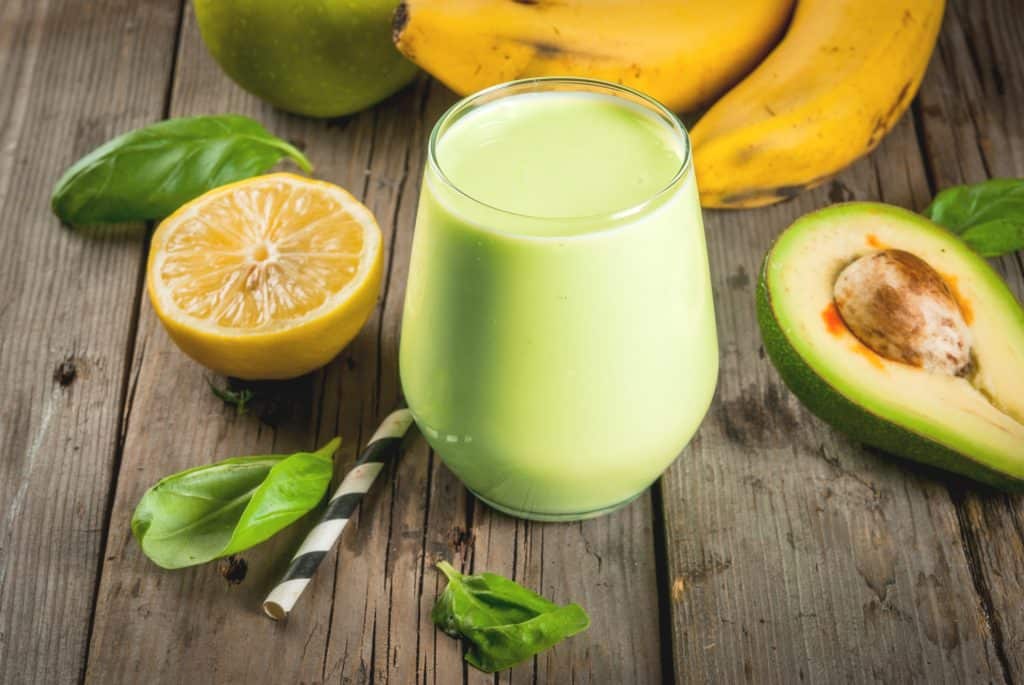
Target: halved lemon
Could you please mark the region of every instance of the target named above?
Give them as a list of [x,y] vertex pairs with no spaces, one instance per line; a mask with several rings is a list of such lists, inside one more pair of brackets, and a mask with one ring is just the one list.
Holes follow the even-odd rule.
[[373,310],[381,286],[382,236],[372,213],[349,193],[333,184],[279,172],[241,181],[212,190],[183,206],[160,224],[153,236],[148,264],[147,289],[156,313],[177,345],[197,362],[221,374],[247,379],[280,379],[298,376],[324,365],[355,337]]

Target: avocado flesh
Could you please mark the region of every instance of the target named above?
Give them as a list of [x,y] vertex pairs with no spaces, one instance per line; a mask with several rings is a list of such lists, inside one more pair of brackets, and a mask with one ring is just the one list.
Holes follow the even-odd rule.
[[[1003,489],[1024,490],[1024,310],[992,268],[956,237],[922,217],[902,209],[876,203],[847,203],[827,208],[802,217],[781,235],[765,259],[758,291],[758,312],[766,350],[790,389],[817,415],[859,440],[898,455],[966,475]],[[944,278],[956,296],[973,335],[973,371],[968,378],[942,375],[880,357],[865,347],[834,317],[828,322],[835,280],[842,268],[861,256],[885,248],[904,249],[929,263]]]

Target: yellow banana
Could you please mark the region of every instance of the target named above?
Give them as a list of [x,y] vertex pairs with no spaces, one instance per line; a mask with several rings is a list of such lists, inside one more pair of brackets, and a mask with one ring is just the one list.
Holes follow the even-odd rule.
[[554,75],[577,75],[617,82],[644,91],[676,111],[687,111],[709,102],[755,66],[777,41],[791,13],[793,0],[645,0],[638,2],[627,0],[404,0],[396,10],[394,37],[398,50],[459,94],[465,95],[491,85],[523,77]]
[[798,0],[792,23],[782,41],[753,72],[715,103],[691,130],[694,161],[704,207],[731,208],[763,206],[783,200],[820,183],[874,148],[908,107],[920,83],[937,38],[944,7],[944,0]]

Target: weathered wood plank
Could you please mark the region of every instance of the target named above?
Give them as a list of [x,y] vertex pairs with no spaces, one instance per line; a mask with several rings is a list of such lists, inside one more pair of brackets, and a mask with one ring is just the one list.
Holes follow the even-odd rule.
[[[1020,116],[1024,102],[1024,11],[1019,3],[1007,2],[955,2],[950,5],[933,68],[919,95],[919,112],[928,167],[938,189],[961,183],[979,182],[989,177],[1024,177],[1024,129]],[[1020,609],[1024,591],[1024,497],[1009,496],[979,488],[952,487],[961,522],[964,543],[987,615],[986,629],[991,630],[1007,679],[1024,683],[1024,610]],[[1019,300],[1024,301],[1024,256],[1020,253],[996,261]]]
[[697,438],[663,480],[677,677],[683,681],[784,683],[797,682],[1002,682],[1003,676],[994,642],[984,629],[983,610],[973,586],[956,513],[943,477],[855,445],[809,414],[787,390],[764,355],[755,315],[754,291],[761,262],[773,238],[798,215],[839,200],[878,199],[910,207],[922,207],[930,196],[911,118],[905,118],[876,152],[825,186],[782,205],[758,211],[706,214],[723,361],[717,398]]
[[49,210],[50,191],[62,171],[84,153],[115,134],[159,119],[163,113],[178,20],[180,0],[111,0],[87,3],[51,0],[9,0],[0,4],[0,221],[0,443],[4,447],[0,475],[0,683],[60,683],[77,681],[83,668],[109,502],[108,493],[117,452],[124,379],[143,255],[141,241],[94,241],[61,227]]
[[[512,575],[560,601],[579,601],[593,613],[593,629],[510,674],[512,679],[551,682],[573,677],[579,682],[659,682],[657,612],[650,503],[646,498],[622,515],[577,526],[535,526],[490,512],[475,504],[437,457],[420,442],[399,466],[392,490],[373,505],[373,519],[355,542],[363,553],[340,557],[332,628],[324,679],[373,677],[375,682],[452,682],[462,678],[494,680],[462,666],[459,643],[435,632],[428,611],[443,583],[431,566],[443,557],[468,570],[487,570]],[[361,430],[372,430],[372,419],[398,400],[397,344],[419,184],[430,126],[455,98],[433,83],[422,99],[423,115],[412,118],[407,111],[391,116],[389,103],[382,108],[378,126],[381,141],[394,141],[395,149],[375,151],[374,166],[383,165],[367,193],[367,202],[379,217],[394,214],[390,279],[380,315],[378,406],[339,416],[362,417]],[[476,557],[482,543],[489,551],[484,559]],[[411,139],[402,135],[414,120]],[[527,542],[531,530],[544,531]],[[387,510],[391,528],[381,520]],[[397,202],[391,193],[397,179]],[[361,398],[349,395],[353,407]],[[405,165],[397,164],[405,150]],[[356,654],[360,668],[351,666]]]
[[[446,509],[465,497],[461,494],[452,502],[434,498],[459,488],[419,439],[393,471],[390,483],[379,491],[360,516],[359,531],[338,561],[331,618],[331,640],[326,653],[325,680],[386,683],[447,682],[461,678],[462,668],[455,653],[435,641],[429,614],[433,592],[422,598],[423,590],[435,586],[429,551],[448,548],[455,519],[462,511]],[[391,100],[377,107],[377,139],[365,201],[382,222],[390,248],[389,269],[380,306],[367,327],[373,331],[373,347],[360,356],[372,378],[361,386],[340,388],[342,403],[336,415],[339,421],[365,433],[372,431],[378,418],[397,405],[401,397],[397,368],[399,330],[415,213],[427,139],[433,122],[453,101],[453,95],[423,78],[405,100]]]
[[[231,588],[211,568],[162,573],[142,557],[127,531],[131,511],[144,488],[169,471],[229,454],[307,448],[339,431],[346,435],[342,471],[376,422],[399,397],[396,367],[398,325],[425,134],[452,96],[423,82],[373,111],[328,125],[275,113],[228,83],[203,51],[190,14],[185,22],[172,114],[237,111],[255,115],[281,134],[305,143],[320,175],[353,189],[375,210],[393,248],[383,306],[359,339],[323,373],[270,389],[287,409],[273,428],[228,416],[206,390],[202,371],[176,351],[143,301],[138,341],[131,368],[125,446],[99,600],[88,678],[96,682],[130,681],[162,672],[176,680],[221,679],[384,682],[494,681],[464,669],[457,643],[434,631],[427,615],[441,583],[430,567],[438,558],[451,558],[457,566],[507,573],[561,601],[581,601],[595,620],[590,631],[502,677],[501,681],[655,682],[660,676],[650,497],[613,516],[575,526],[542,526],[513,521],[478,506],[420,440],[402,461],[389,484],[375,492],[347,535],[340,559],[330,561],[287,625],[274,625],[257,615],[257,605],[302,531],[294,531],[249,554],[250,577]],[[956,509],[942,478],[859,449],[836,436],[795,404],[758,351],[751,285],[770,238],[797,214],[840,197],[879,198],[918,208],[929,199],[911,122],[905,120],[879,152],[826,189],[779,208],[741,215],[710,215],[708,223],[723,343],[723,382],[712,415],[692,447],[664,481],[677,669],[680,680],[871,679],[994,680],[1019,673],[1020,615],[1012,601],[1020,597],[1019,506],[995,496],[976,505],[973,490]],[[1019,140],[1007,117],[992,168],[1019,174]],[[922,108],[926,141],[933,138],[928,111]],[[974,583],[994,591],[991,599],[975,595]],[[986,635],[987,625],[998,626],[999,638]],[[1004,544],[989,545],[994,528]]]
[[[515,520],[476,502],[473,513],[472,570],[497,572],[537,590],[557,603],[575,602],[586,608],[591,619],[590,629],[498,677],[497,683],[659,683],[664,681],[661,660],[658,597],[654,550],[653,513],[650,493],[646,493],[626,508],[601,518],[572,523],[544,524]],[[471,670],[467,683],[494,683],[492,678]]]
[[[167,337],[145,298],[140,304],[138,340],[132,366],[124,451],[101,582],[87,673],[87,682],[140,682],[153,673],[174,673],[172,679],[182,682],[272,682],[284,678],[294,682],[319,682],[322,676],[332,591],[328,578],[317,578],[288,622],[276,624],[265,618],[258,607],[305,531],[301,524],[242,556],[248,561],[248,577],[235,587],[220,577],[214,564],[176,572],[163,572],[144,557],[129,531],[130,516],[143,491],[163,475],[194,465],[233,455],[291,451],[315,447],[342,430],[346,439],[337,461],[339,474],[352,465],[362,436],[322,412],[338,405],[325,391],[339,376],[356,387],[372,387],[373,376],[362,369],[364,351],[375,348],[370,328],[328,370],[287,383],[259,386],[274,415],[269,426],[254,416],[235,417],[206,388],[207,372],[182,354]],[[170,112],[172,116],[234,111],[256,117],[272,131],[305,147],[319,174],[361,194],[366,187],[373,150],[376,113],[370,112],[339,122],[319,122],[278,113],[233,85],[204,50],[190,4],[185,14]],[[334,563],[324,565],[320,572],[329,577]]]
[[[131,511],[143,489],[164,473],[219,455],[307,447],[339,432],[347,437],[339,471],[352,464],[356,450],[397,398],[397,329],[423,150],[429,126],[453,98],[439,88],[432,98],[426,80],[377,109],[342,122],[318,123],[281,115],[229,85],[203,50],[190,12],[184,30],[172,114],[227,110],[254,114],[276,131],[304,143],[320,175],[353,189],[375,211],[396,257],[390,264],[383,306],[342,357],[322,373],[294,384],[283,401],[295,406],[274,431],[251,420],[221,419],[224,413],[205,387],[203,372],[174,349],[144,302],[132,383],[139,388],[129,409],[125,458],[113,521],[114,531],[103,578],[88,680],[98,682],[132,680],[176,662],[179,678],[206,680],[212,675],[271,683],[282,673],[305,681],[336,680],[405,682],[417,669],[438,682],[450,682],[446,673],[463,674],[458,646],[445,640],[433,654],[434,631],[427,618],[434,591],[419,601],[424,545],[438,558],[452,536],[450,511],[465,512],[464,495],[440,465],[431,463],[424,443],[418,442],[398,467],[396,477],[367,498],[367,517],[357,517],[345,537],[339,571],[334,559],[324,564],[316,581],[287,625],[276,626],[256,614],[259,600],[281,569],[279,562],[298,540],[295,532],[248,554],[250,576],[238,588],[228,588],[211,567],[169,575],[159,571],[141,556],[127,529]],[[146,419],[159,413],[170,395],[182,398],[172,420],[155,427]],[[435,524],[424,530],[428,497],[445,497],[429,517]],[[446,509],[453,492],[464,501]]]
[[[397,369],[397,341],[416,203],[428,130],[454,96],[426,79],[376,109],[340,123],[316,123],[276,113],[227,83],[202,50],[190,11],[186,16],[172,106],[172,114],[231,110],[254,114],[275,131],[304,142],[319,175],[356,191],[377,215],[391,250],[381,307],[341,359],[292,390],[298,409],[274,430],[263,429],[252,419],[227,418],[204,386],[202,371],[176,351],[143,301],[131,383],[135,391],[127,415],[126,443],[99,599],[88,677],[91,682],[130,680],[175,664],[177,678],[202,680],[214,673],[227,680],[267,681],[282,673],[304,681],[452,683],[467,674],[457,642],[435,632],[428,614],[442,582],[431,566],[442,557],[462,566],[473,552],[472,505],[464,490],[421,441],[415,442],[386,485],[373,493],[343,541],[342,555],[325,563],[316,582],[286,625],[276,626],[255,615],[258,601],[280,569],[274,560],[285,556],[298,538],[294,532],[249,553],[250,575],[239,587],[228,588],[211,567],[176,573],[162,573],[143,558],[127,530],[131,511],[144,489],[162,474],[217,456],[306,447],[339,431],[348,438],[341,464],[351,464],[356,448],[400,397]],[[596,607],[595,628],[539,665],[541,674],[583,669],[589,654],[610,673],[639,674],[632,682],[655,682],[659,675],[650,503],[647,498],[609,524],[562,527],[542,546],[529,547],[537,561],[520,561],[520,573],[534,572],[537,586]],[[556,564],[571,561],[588,546],[603,562],[592,561],[564,585],[540,581],[542,548]],[[504,518],[487,524],[487,536],[496,549],[515,549],[517,524]],[[632,633],[631,643],[618,640],[625,625]],[[173,403],[173,416],[162,410]]]

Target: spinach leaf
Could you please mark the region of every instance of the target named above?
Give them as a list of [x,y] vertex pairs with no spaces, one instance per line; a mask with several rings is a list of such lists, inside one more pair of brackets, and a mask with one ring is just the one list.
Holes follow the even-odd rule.
[[510,667],[589,627],[589,617],[579,605],[572,604],[561,607],[510,580],[496,574],[462,575],[444,560],[436,564],[450,582],[432,609],[431,620],[442,630],[451,636],[464,638],[469,644],[465,658],[468,663],[481,670],[490,673]]
[[923,212],[925,216],[960,236],[970,247],[983,256],[994,257],[1024,248],[1024,179],[993,179],[976,185],[951,187],[940,192]]
[[311,171],[311,164],[298,149],[267,132],[257,121],[238,115],[220,115],[171,119],[129,132],[107,142],[72,165],[57,182],[51,200],[52,209],[61,220],[70,224],[89,224],[152,220],[166,217],[186,202],[216,187],[262,173],[287,156],[307,172]]
[[162,568],[173,569],[199,564],[236,553],[264,541],[314,508],[323,497],[331,479],[333,467],[332,458],[341,441],[336,438],[316,452],[301,452],[291,455],[238,457],[186,470],[162,479],[144,494],[134,513],[131,524],[132,532],[149,558]]
[[457,638],[464,629],[522,622],[541,614],[556,609],[557,605],[510,580],[496,574],[462,575],[446,561],[441,561],[436,565],[447,577],[449,584],[436,603],[431,615],[432,621],[445,632]]

